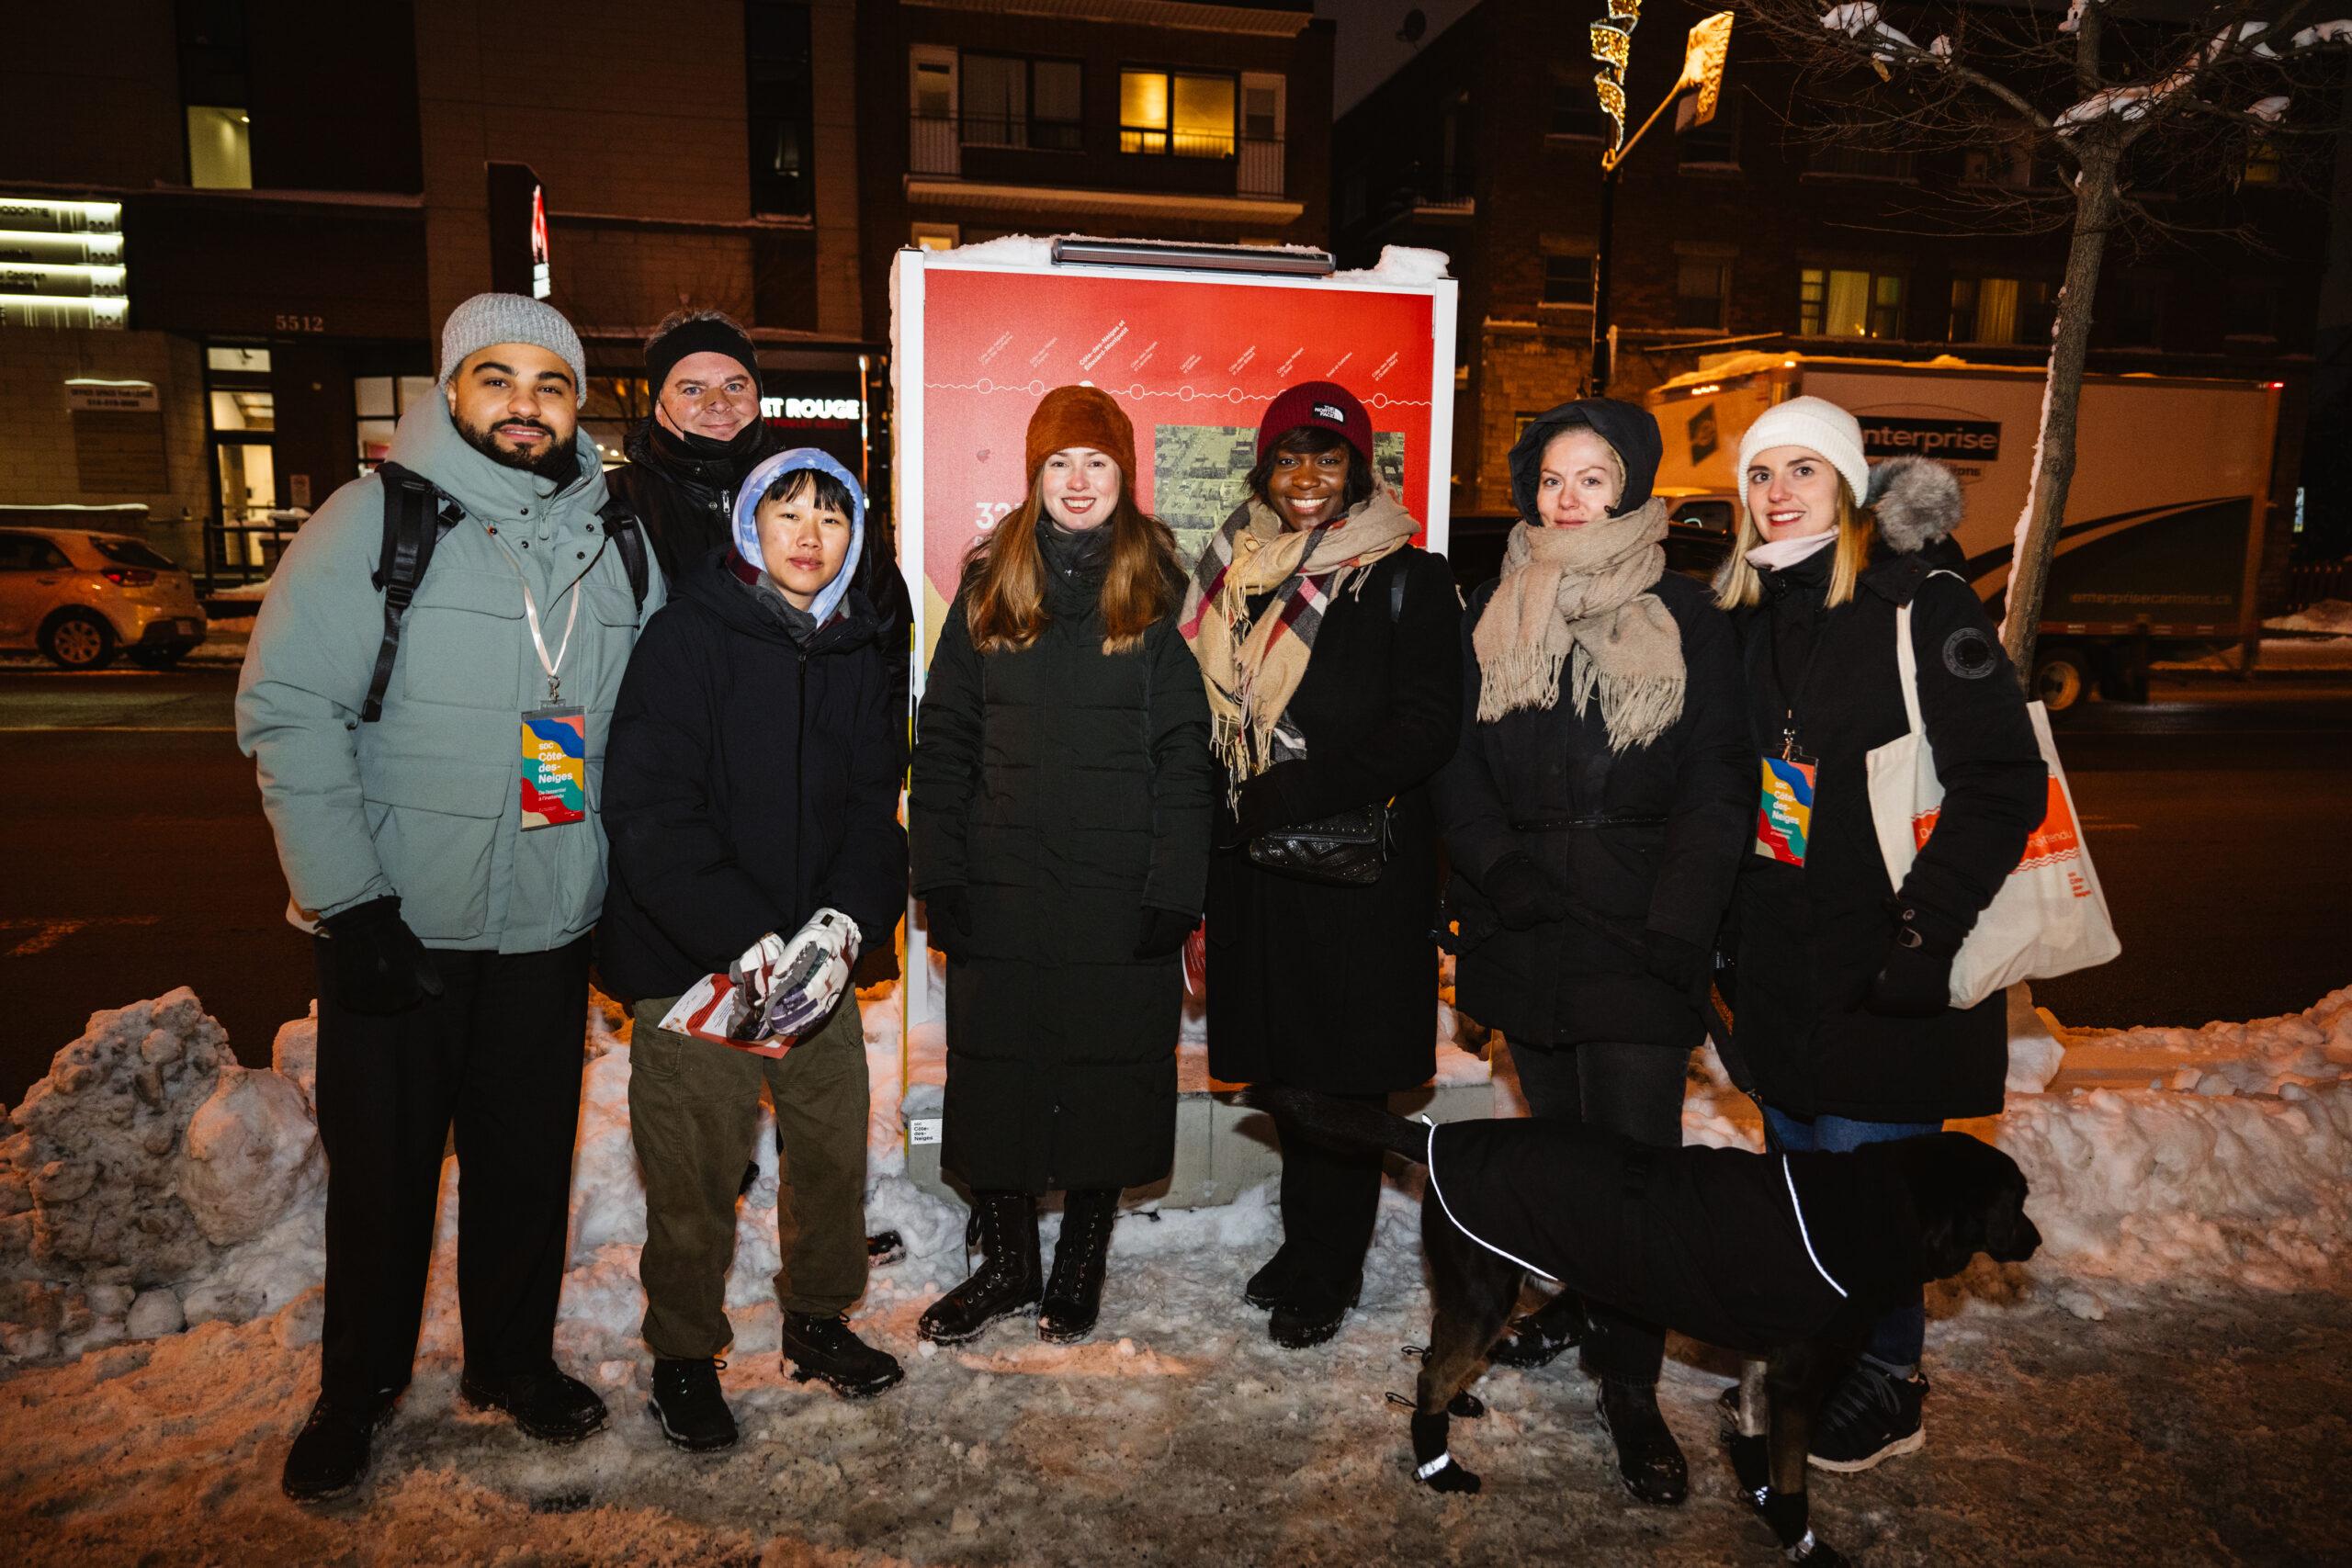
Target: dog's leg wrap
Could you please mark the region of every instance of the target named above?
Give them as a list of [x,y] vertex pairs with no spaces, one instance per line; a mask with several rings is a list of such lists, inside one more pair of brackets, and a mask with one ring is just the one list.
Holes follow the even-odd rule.
[[1726,1438],[1726,1446],[1740,1490],[1760,1506],[1760,1498],[1769,1490],[1770,1481],[1769,1440],[1761,1435],[1752,1437],[1733,1433]]
[[1813,1550],[1815,1539],[1809,1526],[1809,1505],[1807,1493],[1791,1494],[1777,1492],[1767,1485],[1755,1497],[1756,1506],[1774,1532],[1790,1561],[1801,1561]]
[[1426,1482],[1453,1463],[1450,1452],[1441,1452],[1436,1458],[1417,1466],[1415,1472],[1416,1479]]
[[1424,1414],[1418,1411],[1410,1417],[1410,1428],[1416,1462],[1421,1468],[1416,1472],[1422,1480],[1442,1468],[1449,1459],[1448,1445],[1450,1421],[1446,1413]]

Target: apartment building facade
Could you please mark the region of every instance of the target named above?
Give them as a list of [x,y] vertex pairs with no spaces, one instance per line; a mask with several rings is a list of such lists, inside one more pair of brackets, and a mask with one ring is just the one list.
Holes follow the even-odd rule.
[[[1951,234],[1945,194],[2050,191],[2060,175],[2007,145],[1929,156],[1824,144],[1807,134],[1809,88],[1735,28],[1725,88],[1713,123],[1677,134],[1668,114],[1622,164],[1614,202],[1610,315],[1618,332],[1611,391],[1630,398],[1731,346],[2030,364],[2045,358],[2067,243],[2064,232]],[[1344,265],[1370,259],[1383,243],[1420,243],[1449,252],[1463,283],[1456,416],[1457,506],[1476,512],[1509,508],[1503,456],[1528,416],[1579,392],[1589,367],[1602,152],[1611,130],[1597,104],[1587,27],[1602,14],[1530,0],[1485,0],[1341,118],[1335,129],[1334,240]],[[2301,392],[2326,240],[2326,211],[2259,164],[2249,167],[2232,211],[2191,214],[2199,226],[2248,231],[2138,253],[2122,242],[2111,247],[2095,309],[2095,369],[2286,378],[2289,434],[2279,458],[2290,474],[2301,450]],[[1682,65],[1684,32],[1713,6],[1651,0],[1634,30],[1626,95],[1635,123],[1668,94]]]

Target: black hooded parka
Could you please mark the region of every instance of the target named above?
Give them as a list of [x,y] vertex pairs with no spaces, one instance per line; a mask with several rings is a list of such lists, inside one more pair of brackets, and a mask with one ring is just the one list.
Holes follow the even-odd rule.
[[942,1163],[977,1192],[1148,1186],[1172,1168],[1182,976],[1178,956],[1136,957],[1148,908],[1196,916],[1202,901],[1215,783],[1206,701],[1197,668],[1177,631],[1175,604],[1132,650],[1107,654],[1099,603],[1105,567],[1100,551],[1047,551],[1047,628],[1027,649],[980,654],[967,628],[969,580],[951,608],[930,667],[919,717],[909,810],[917,890],[965,887],[971,927],[953,949],[946,971],[947,1074]]
[[1818,759],[1809,845],[1803,867],[1749,853],[1737,889],[1736,1042],[1768,1104],[1802,1117],[1833,1114],[1871,1122],[1931,1122],[1998,1113],[2003,1105],[2007,1035],[2004,997],[1917,1019],[1875,1014],[1864,1002],[1894,938],[1893,888],[1874,832],[1867,781],[1867,754],[1908,731],[1894,643],[1898,606],[1910,604],[1919,705],[1946,797],[1934,830],[1899,891],[1926,931],[1955,942],[1972,929],[2019,858],[2046,807],[2048,774],[2011,666],[1973,588],[1956,575],[1962,553],[1947,536],[1958,514],[1923,514],[1906,475],[1890,479],[1878,501],[1879,536],[1849,602],[1825,608],[1834,545],[1786,569],[1763,572],[1763,602],[1735,611],[1757,757],[1778,752],[1784,726],[1794,725],[1799,746]]

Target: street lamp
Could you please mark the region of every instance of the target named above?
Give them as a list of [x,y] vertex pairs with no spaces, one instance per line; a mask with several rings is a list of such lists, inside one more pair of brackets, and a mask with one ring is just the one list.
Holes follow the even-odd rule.
[[1678,102],[1677,130],[1711,122],[1718,105],[1734,16],[1728,11],[1707,16],[1689,30],[1683,71],[1674,86],[1629,138],[1625,133],[1626,109],[1623,83],[1630,58],[1631,34],[1639,18],[1640,0],[1607,0],[1608,19],[1590,26],[1590,52],[1602,68],[1594,78],[1600,104],[1615,127],[1612,142],[1601,154],[1602,183],[1595,263],[1588,396],[1604,396],[1613,365],[1613,328],[1609,319],[1614,193],[1618,167],[1668,107]]

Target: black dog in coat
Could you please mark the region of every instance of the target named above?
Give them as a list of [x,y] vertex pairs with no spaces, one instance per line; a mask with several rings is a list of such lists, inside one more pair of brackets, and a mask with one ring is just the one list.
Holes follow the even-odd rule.
[[1430,1168],[1421,1235],[1434,1289],[1434,1318],[1411,1420],[1418,1479],[1440,1491],[1476,1492],[1480,1483],[1448,1452],[1449,1413],[1476,1413],[1465,1391],[1505,1327],[1526,1271],[1542,1273],[1581,1295],[1751,1358],[1731,1449],[1744,1493],[1772,1527],[1792,1561],[1841,1562],[1806,1526],[1805,1472],[1813,1419],[1830,1384],[1852,1363],[1874,1321],[1916,1286],[1960,1273],[1978,1251],[2004,1262],[2030,1258],[2041,1237],[2023,1210],[2029,1184],[2009,1156],[1964,1134],[1944,1133],[1837,1154],[1764,1155],[1716,1148],[1651,1149],[1600,1129],[1546,1120],[1473,1121],[1430,1125],[1300,1090],[1258,1085],[1242,1099],[1276,1115],[1284,1134],[1351,1147],[1377,1146]]

